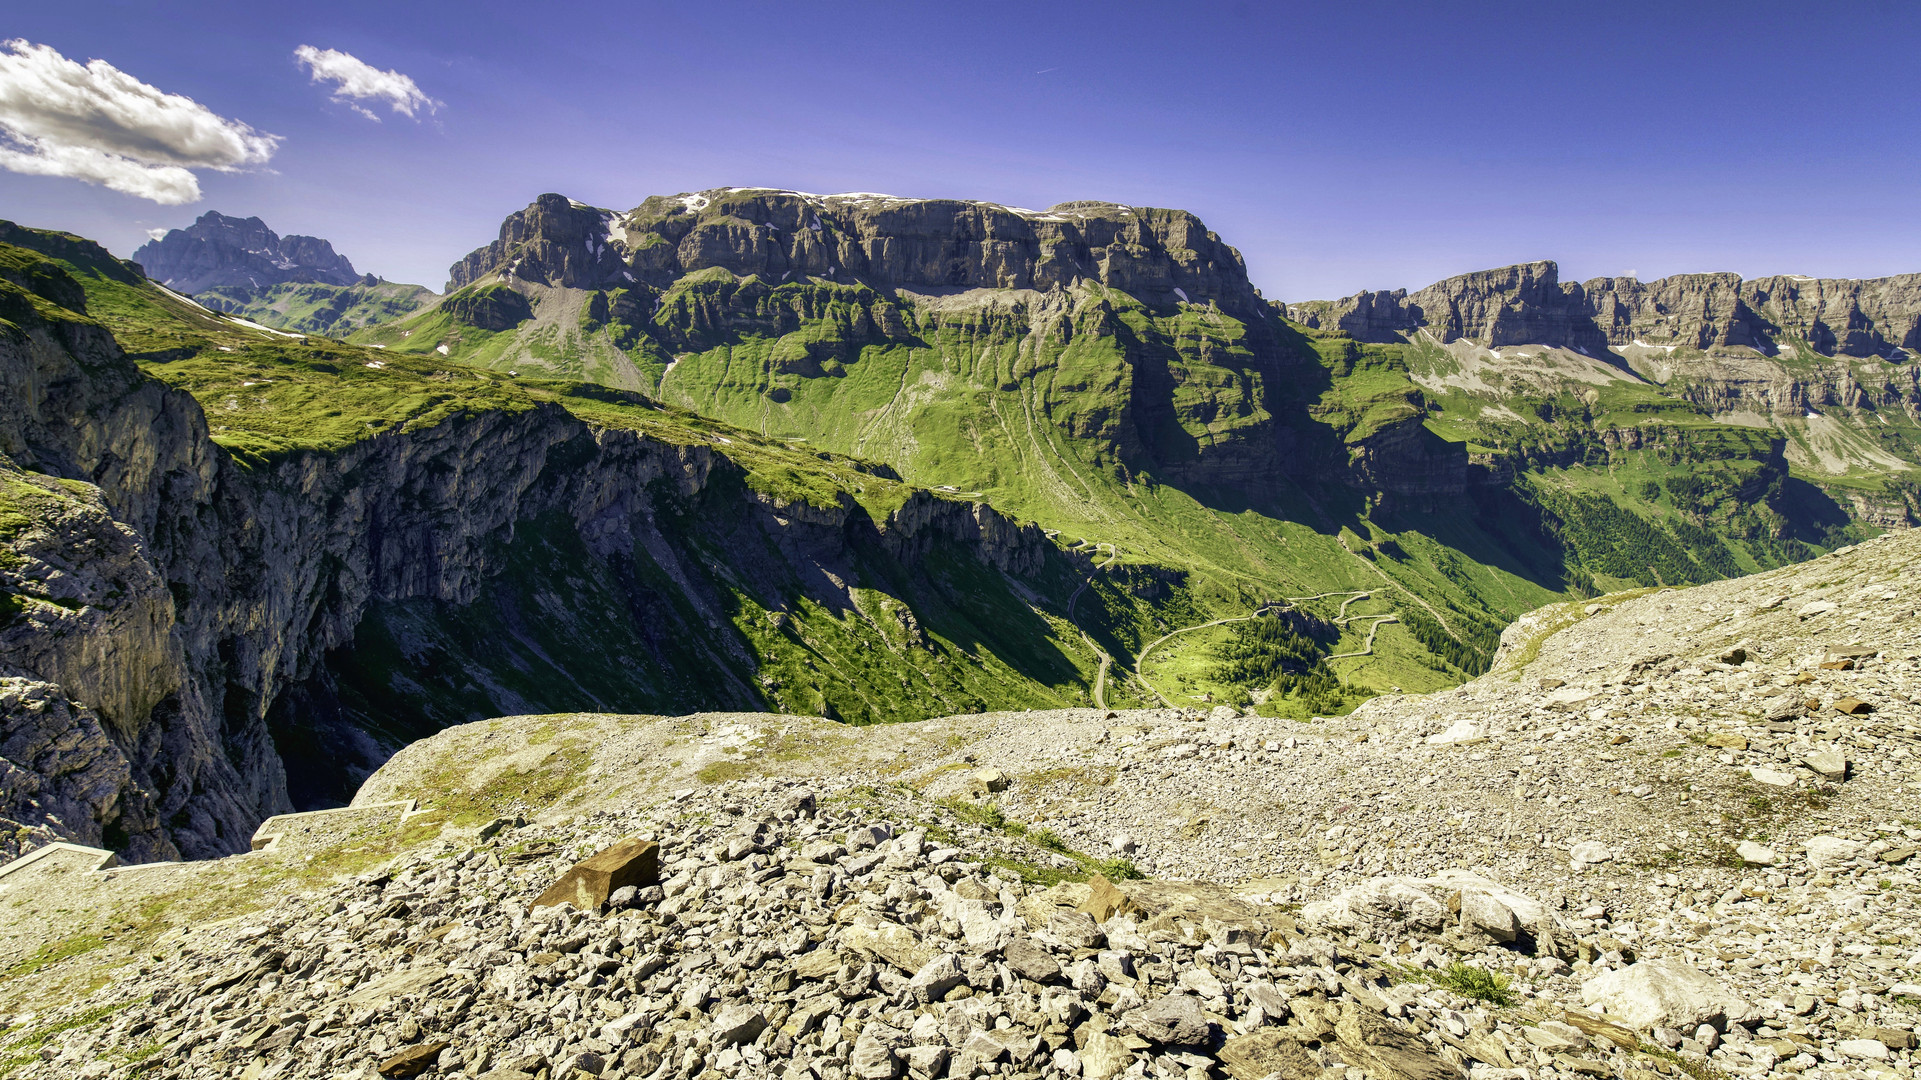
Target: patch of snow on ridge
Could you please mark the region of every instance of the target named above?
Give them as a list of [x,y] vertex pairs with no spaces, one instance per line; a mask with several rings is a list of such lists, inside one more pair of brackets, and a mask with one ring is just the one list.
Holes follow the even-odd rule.
[[1673,345],[1657,345],[1648,343],[1637,338],[1632,340],[1632,345],[1636,347],[1651,349],[1660,349],[1671,354],[1679,346]]
[[209,314],[214,315],[220,315],[191,298],[172,289],[163,284],[155,282],[155,286],[171,297]]
[[1183,289],[1177,287],[1173,290],[1182,302],[1189,302],[1189,298]]
[[698,212],[703,209],[712,201],[703,194],[696,193],[694,194],[685,194],[678,196],[677,200],[687,211]]
[[273,328],[245,319],[234,316],[228,315],[225,318],[232,322],[251,329],[283,337],[295,339],[302,339],[305,335],[299,333],[289,332]]

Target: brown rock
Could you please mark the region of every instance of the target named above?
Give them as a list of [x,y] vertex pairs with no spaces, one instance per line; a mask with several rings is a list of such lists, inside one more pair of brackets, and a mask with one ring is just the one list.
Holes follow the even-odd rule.
[[1355,1010],[1344,1016],[1336,1026],[1336,1034],[1343,1054],[1351,1064],[1359,1064],[1380,1080],[1462,1080],[1464,1074],[1458,1067],[1434,1053],[1427,1043],[1372,1013]]
[[628,885],[644,888],[658,883],[659,848],[657,843],[630,837],[571,867],[533,903],[535,907],[572,903],[576,908],[592,910],[605,903],[612,892]]
[[1819,664],[1819,668],[1825,670],[1836,670],[1845,671],[1854,669],[1856,663],[1851,659],[1841,659],[1843,660],[1827,661]]
[[1090,877],[1087,882],[1088,890],[1087,898],[1079,905],[1078,910],[1093,916],[1097,922],[1104,922],[1117,913],[1133,910],[1133,906],[1127,895],[1102,875],[1097,874]]
[[377,1069],[381,1076],[393,1078],[409,1078],[416,1077],[435,1065],[439,1054],[451,1044],[445,1041],[435,1041],[406,1049],[383,1062]]
[[1748,739],[1744,736],[1731,732],[1717,732],[1707,736],[1706,746],[1739,750],[1746,750],[1749,744]]
[[831,948],[821,949],[805,954],[795,961],[794,970],[799,977],[809,979],[823,979],[834,973],[845,962],[842,956]]
[[1867,1030],[1867,1037],[1876,1039],[1891,1049],[1914,1049],[1918,1043],[1914,1031],[1896,1028],[1875,1027]]
[[1605,1039],[1624,1049],[1633,1050],[1639,1045],[1638,1036],[1633,1030],[1583,1010],[1570,1008],[1564,1010],[1565,1021],[1591,1038]]
[[1873,712],[1874,708],[1871,704],[1852,697],[1840,699],[1833,703],[1833,708],[1837,711],[1850,715],[1861,715]]
[[1277,1073],[1285,1080],[1316,1080],[1323,1070],[1313,1056],[1293,1038],[1279,1030],[1266,1029],[1228,1040],[1218,1052],[1218,1056],[1230,1076],[1237,1080],[1259,1080]]

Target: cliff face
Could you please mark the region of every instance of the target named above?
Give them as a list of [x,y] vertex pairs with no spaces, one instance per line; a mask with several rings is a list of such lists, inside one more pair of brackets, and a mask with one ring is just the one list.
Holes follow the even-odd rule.
[[[0,270],[0,668],[7,766],[0,770],[0,814],[26,831],[116,846],[135,858],[241,851],[259,819],[291,808],[288,763],[304,805],[338,800],[406,734],[469,713],[433,711],[453,698],[488,716],[561,702],[640,711],[716,700],[747,709],[774,703],[752,672],[770,654],[729,622],[742,604],[858,607],[857,583],[912,597],[935,590],[920,565],[939,558],[1022,575],[1037,572],[1053,549],[1035,527],[1016,525],[984,506],[916,496],[878,521],[849,500],[822,512],[803,499],[783,505],[751,489],[741,466],[710,442],[690,444],[588,423],[558,404],[454,414],[443,421],[367,437],[335,451],[299,450],[243,466],[211,440],[199,402],[140,373],[106,330],[86,317],[79,287],[57,268],[10,247]],[[499,670],[409,664],[377,670],[360,652],[373,614],[395,627],[411,611],[431,630],[496,617],[515,589],[536,598],[569,593],[612,614],[606,621],[583,620],[564,663],[606,674],[508,689]],[[537,652],[543,622],[566,620],[568,612],[520,611]],[[139,276],[96,249],[80,254],[137,285]],[[58,239],[8,228],[6,235],[46,245]],[[337,761],[302,756],[343,750]]]
[[178,292],[190,295],[220,286],[256,290],[287,282],[314,282],[338,285],[351,285],[360,279],[349,260],[335,252],[327,240],[301,235],[279,236],[257,217],[240,219],[209,211],[187,228],[171,230],[165,236],[141,246],[133,256],[151,278]]
[[549,194],[507,219],[496,242],[472,253],[450,269],[450,292],[497,270],[530,281],[576,288],[603,288],[638,282],[662,288],[686,274],[713,267],[775,281],[807,275],[912,290],[1011,289],[1057,290],[1088,280],[1153,299],[1182,292],[1199,302],[1210,299],[1240,318],[1264,317],[1240,256],[1188,212],[1092,202],[1067,203],[1039,212],[954,200],[913,200],[874,195],[817,196],[761,189],[719,189],[690,195],[653,197],[623,216]]
[[1544,261],[1473,273],[1447,279],[1411,295],[1407,301],[1414,318],[1444,343],[1464,339],[1491,347],[1533,343],[1549,343],[1592,352],[1605,348],[1606,339],[1589,318],[1585,296],[1579,288],[1561,285],[1556,264]]
[[1744,347],[1772,355],[1783,339],[1799,339],[1823,355],[1865,358],[1908,349],[1921,350],[1921,273],[1869,280],[1821,279],[1781,276],[1746,281],[1730,273],[1677,275],[1644,283],[1632,278],[1596,278],[1579,284],[1559,282],[1557,265],[1544,261],[1456,276],[1416,292],[1365,292],[1340,300],[1288,304],[1288,316],[1313,328],[1344,331],[1363,341],[1388,341],[1403,333],[1425,328],[1443,342],[1464,339],[1488,346],[1539,344],[1588,350],[1642,343],[1711,351]]

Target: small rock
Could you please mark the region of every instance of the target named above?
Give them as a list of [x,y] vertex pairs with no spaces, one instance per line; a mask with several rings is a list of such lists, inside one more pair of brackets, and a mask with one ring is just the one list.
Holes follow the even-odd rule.
[[957,958],[951,954],[942,954],[919,969],[908,982],[916,1001],[923,1004],[944,1000],[949,991],[966,981],[965,974]]
[[943,1045],[933,1044],[914,1046],[900,1052],[910,1075],[923,1080],[941,1076],[945,1072],[950,1055],[949,1048]]
[[1776,865],[1779,860],[1778,853],[1773,849],[1749,839],[1736,847],[1736,855],[1749,865],[1768,866]]
[[1740,750],[1747,750],[1750,741],[1742,735],[1732,732],[1717,732],[1708,736],[1705,744],[1711,747]]
[[1863,1038],[1859,1039],[1841,1040],[1835,1044],[1836,1051],[1844,1057],[1876,1061],[1887,1060],[1890,1055],[1889,1048],[1879,1040]]
[[407,1049],[389,1058],[377,1068],[381,1076],[403,1080],[418,1076],[434,1066],[440,1053],[451,1044],[445,1041],[435,1041]]
[[534,901],[534,907],[550,906],[568,902],[578,909],[593,910],[607,902],[614,891],[625,886],[645,887],[658,884],[659,844],[633,837],[614,845],[572,867]]
[[1612,860],[1614,856],[1611,850],[1604,844],[1598,841],[1586,841],[1573,845],[1570,851],[1570,860],[1575,869]]
[[1099,949],[1105,944],[1105,936],[1094,916],[1082,911],[1057,910],[1050,914],[1047,927],[1048,934],[1070,947],[1078,949]]
[[891,1080],[899,1074],[902,1062],[895,1050],[907,1048],[909,1042],[905,1034],[885,1025],[871,1022],[861,1028],[849,1059],[849,1075],[860,1080]]
[[1870,1030],[1867,1034],[1881,1042],[1891,1050],[1916,1048],[1917,1040],[1913,1031],[1895,1028],[1876,1027]]
[[768,1027],[768,1021],[759,1011],[750,1005],[741,1004],[723,1007],[715,1014],[711,1028],[712,1041],[718,1046],[730,1046],[753,1042]]
[[1803,758],[1804,764],[1818,774],[1828,779],[1838,780],[1846,778],[1849,764],[1843,753],[1837,749],[1829,748],[1810,753]]
[[1862,715],[1871,713],[1875,711],[1874,706],[1857,698],[1845,697],[1834,702],[1832,707],[1837,711],[1849,715]]
[[1757,766],[1749,767],[1749,775],[1757,783],[1768,786],[1785,788],[1795,786],[1795,777],[1791,774],[1773,769]]
[[1002,951],[1004,959],[1010,969],[1022,978],[1041,983],[1057,982],[1061,976],[1060,964],[1053,955],[1026,937],[1022,936],[1011,939]]
[[1676,959],[1644,960],[1598,976],[1583,984],[1581,994],[1584,1004],[1603,1004],[1610,1019],[1642,1031],[1658,1024],[1691,1031],[1703,1024],[1714,1024],[1747,1018],[1752,1007],[1717,980]]
[[1209,1026],[1197,1000],[1189,994],[1166,994],[1128,1017],[1129,1028],[1152,1042],[1169,1045],[1200,1045],[1208,1040]]
[[1808,863],[1812,868],[1823,869],[1843,865],[1853,860],[1862,846],[1859,842],[1848,840],[1830,835],[1818,835],[1806,841],[1806,855]]
[[1290,1035],[1271,1028],[1228,1040],[1219,1050],[1219,1058],[1233,1080],[1260,1080],[1273,1075],[1285,1077],[1312,1077],[1322,1075],[1322,1068],[1308,1050]]
[[1547,1020],[1536,1026],[1524,1028],[1522,1033],[1528,1042],[1550,1053],[1584,1049],[1589,1045],[1586,1037],[1576,1028],[1563,1022]]
[[972,784],[993,793],[1005,792],[1010,787],[1010,781],[1004,772],[996,768],[987,767],[973,771],[970,775],[970,780]]
[[1441,733],[1429,736],[1424,740],[1431,745],[1448,745],[1481,741],[1485,736],[1483,730],[1470,719],[1464,718],[1456,721]]

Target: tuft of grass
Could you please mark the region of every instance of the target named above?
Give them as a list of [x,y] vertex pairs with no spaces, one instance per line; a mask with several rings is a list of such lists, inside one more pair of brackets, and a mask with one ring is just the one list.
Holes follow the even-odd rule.
[[1501,1007],[1511,1007],[1517,1003],[1506,977],[1456,960],[1434,980],[1458,995],[1482,1001]]
[[750,774],[753,770],[748,762],[740,760],[722,760],[711,763],[699,770],[696,775],[699,780],[708,784],[718,784],[740,779]]
[[67,959],[84,954],[103,947],[107,942],[97,934],[79,934],[45,945],[34,955],[15,964],[0,974],[0,982],[32,974]]
[[1031,831],[1028,838],[1039,846],[1058,852],[1066,852],[1070,849],[1063,838],[1050,829],[1043,828]]

